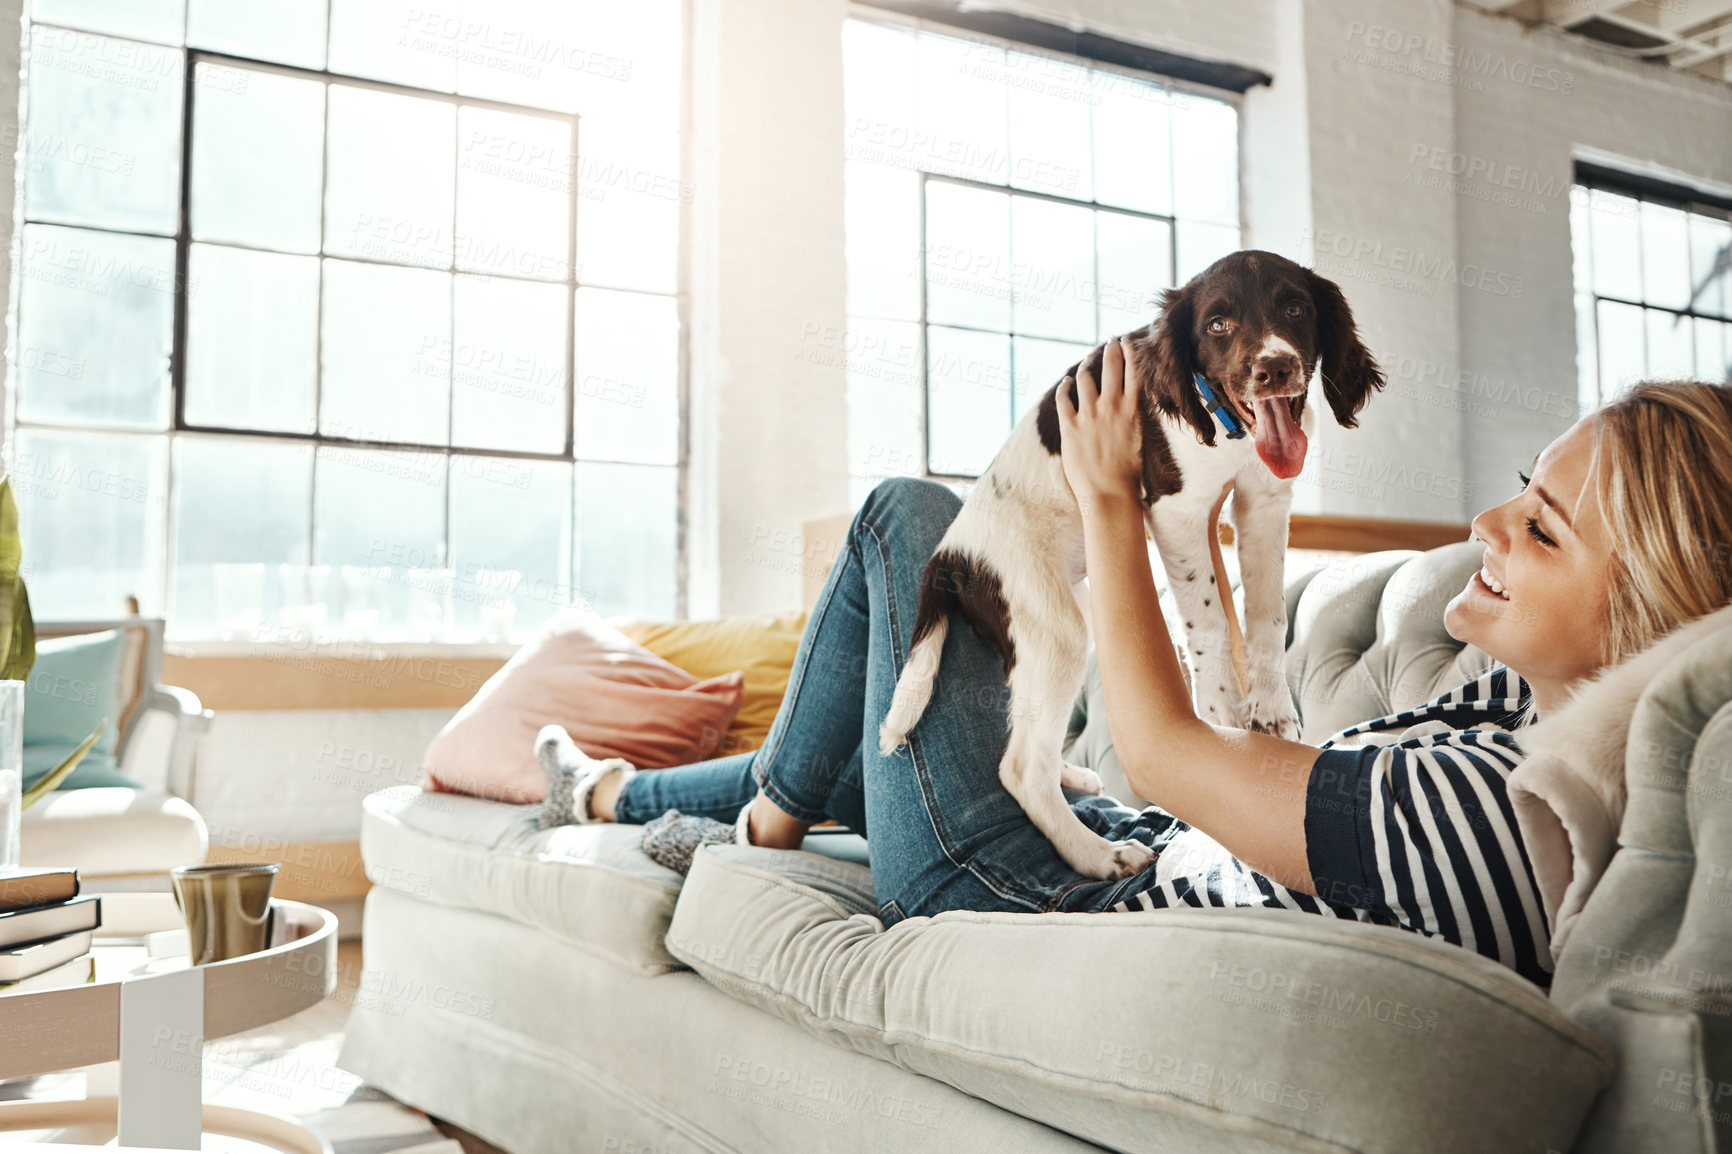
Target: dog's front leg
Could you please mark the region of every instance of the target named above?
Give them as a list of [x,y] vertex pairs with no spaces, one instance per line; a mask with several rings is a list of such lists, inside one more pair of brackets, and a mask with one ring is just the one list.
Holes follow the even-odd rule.
[[1209,507],[1176,495],[1156,502],[1147,512],[1147,522],[1158,549],[1184,631],[1184,653],[1190,669],[1195,709],[1202,720],[1225,726],[1239,727],[1243,709],[1243,694],[1233,665],[1224,599],[1232,596],[1231,590],[1218,588],[1209,542]]
[[1236,487],[1232,515],[1244,597],[1247,681],[1244,716],[1236,724],[1248,730],[1273,734],[1292,741],[1300,741],[1300,724],[1285,673],[1287,619],[1284,590],[1285,558],[1292,493],[1290,482],[1280,483],[1265,475],[1244,480]]

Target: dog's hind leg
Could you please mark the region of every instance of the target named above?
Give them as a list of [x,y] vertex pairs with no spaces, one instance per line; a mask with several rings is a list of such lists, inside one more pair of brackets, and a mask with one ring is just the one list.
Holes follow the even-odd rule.
[[[1090,877],[1109,880],[1132,876],[1154,861],[1154,852],[1138,841],[1110,842],[1089,830],[1073,812],[1061,789],[1067,776],[1077,789],[1091,784],[1063,762],[1061,750],[1068,718],[1086,668],[1086,635],[1080,613],[1067,588],[1058,597],[1042,598],[1040,605],[1015,605],[1011,623],[1017,657],[1008,677],[1010,689],[1009,741],[1000,764],[1000,780],[1071,868]],[[1098,792],[1098,777],[1091,783]]]
[[950,613],[973,584],[975,576],[972,559],[955,549],[946,547],[948,533],[929,560],[922,577],[910,651],[896,683],[890,707],[879,728],[879,748],[882,755],[890,756],[923,716],[931,700],[948,631]]
[[1065,789],[1088,794],[1099,795],[1103,789],[1103,784],[1098,774],[1090,769],[1060,760],[1060,785]]

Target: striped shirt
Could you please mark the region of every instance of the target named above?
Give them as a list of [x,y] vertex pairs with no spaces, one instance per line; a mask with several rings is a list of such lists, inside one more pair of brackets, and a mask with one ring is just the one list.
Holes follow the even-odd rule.
[[1543,906],[1507,793],[1507,778],[1524,756],[1513,734],[1532,719],[1530,688],[1516,673],[1500,665],[1424,705],[1346,728],[1324,742],[1309,776],[1305,820],[1307,858],[1319,898],[1288,889],[1256,873],[1207,836],[1174,819],[1155,839],[1159,855],[1150,886],[1132,894],[1112,908],[1125,911],[1180,906],[1269,906],[1387,925],[1455,943],[1499,961],[1543,987],[1550,985],[1552,962]]

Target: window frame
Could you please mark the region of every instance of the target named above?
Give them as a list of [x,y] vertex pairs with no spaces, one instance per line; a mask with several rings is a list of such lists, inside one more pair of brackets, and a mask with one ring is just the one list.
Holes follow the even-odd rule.
[[[456,456],[467,455],[575,463],[575,293],[580,286],[577,274],[578,171],[582,113],[566,113],[361,78],[325,70],[311,70],[187,47],[182,114],[181,185],[178,210],[173,344],[170,357],[171,421],[168,432],[268,438],[347,448]],[[566,289],[564,360],[564,445],[559,453],[458,446],[450,442],[454,406],[448,407],[446,443],[404,442],[331,435],[318,430],[323,394],[323,360],[314,356],[313,431],[306,433],[242,427],[198,425],[186,421],[186,363],[191,249],[194,243],[272,255],[310,255],[320,263],[318,345],[323,345],[324,262],[334,260],[377,267],[441,272],[453,278],[470,275]],[[566,277],[561,281],[506,273],[466,271],[457,265],[455,254],[448,270],[360,256],[333,256],[324,252],[330,121],[329,91],[334,84],[371,91],[565,123],[569,128],[571,167],[567,211]],[[323,82],[326,90],[322,146],[326,160],[320,188],[320,253],[298,254],[226,241],[195,241],[191,229],[191,173],[197,64],[206,62],[247,71],[263,71],[293,79]],[[591,287],[656,296],[675,295],[584,284]],[[455,385],[454,365],[447,379],[448,396]]]
[[[572,539],[564,562],[572,591],[585,603],[580,573],[578,471],[586,463],[673,471],[672,617],[683,618],[690,600],[690,535],[684,508],[691,488],[691,200],[681,192],[672,286],[661,291],[579,279],[578,253],[584,111],[567,112],[274,61],[196,47],[183,35],[174,43],[65,21],[39,20],[27,9],[20,32],[27,53],[36,27],[178,52],[183,65],[178,154],[180,181],[173,234],[37,219],[26,212],[26,175],[14,187],[16,225],[67,228],[120,237],[174,242],[168,419],[163,427],[19,418],[19,366],[8,363],[3,416],[7,461],[15,461],[17,432],[117,437],[161,444],[164,457],[160,513],[145,520],[145,539],[159,554],[145,570],[160,602],[152,611],[174,630],[176,445],[182,439],[250,440],[307,446],[313,457],[310,501],[316,501],[319,449],[379,451],[440,458],[445,474],[443,549],[451,552],[450,458],[471,457],[540,461],[569,466],[568,529]],[[406,442],[337,435],[321,432],[324,264],[331,260],[381,267],[444,272],[453,282],[465,275],[556,287],[565,293],[563,444],[558,452],[455,445],[450,441],[455,405],[448,409],[446,443]],[[327,255],[324,225],[329,174],[330,90],[335,85],[565,123],[571,141],[565,277],[558,280],[459,268],[455,252],[449,268],[437,269],[368,257]],[[191,424],[186,417],[191,251],[194,244],[272,255],[309,256],[320,264],[311,431]],[[191,226],[195,101],[200,63],[323,83],[319,252],[306,254],[226,241],[196,241]],[[674,359],[674,460],[663,465],[578,455],[577,449],[577,293],[582,288],[670,300],[679,330]],[[692,157],[692,4],[679,0],[678,116],[668,125],[678,135],[679,185],[690,181]],[[355,637],[338,630],[318,642],[385,649],[491,651],[510,643],[455,636],[428,641]],[[188,652],[303,646],[280,639],[226,640],[196,632],[176,639]],[[6,312],[15,331],[26,286],[20,256],[13,258]],[[19,77],[19,163],[28,173],[28,70]],[[315,556],[319,530],[316,508],[308,505],[308,558]],[[448,398],[457,387],[454,362],[447,380]],[[326,22],[327,63],[331,28]]]
[[[1717,196],[1704,190],[1579,159],[1574,166],[1571,196],[1579,189],[1590,200],[1595,190],[1629,198],[1637,203],[1647,202],[1732,224],[1732,197]],[[1572,299],[1586,298],[1593,319],[1594,399],[1578,395],[1579,411],[1588,412],[1604,403],[1611,395],[1602,376],[1603,353],[1599,312],[1601,302],[1667,313],[1686,321],[1707,320],[1726,326],[1728,344],[1723,353],[1732,361],[1732,308],[1724,315],[1709,314],[1698,309],[1699,287],[1692,285],[1692,301],[1682,309],[1641,299],[1647,295],[1642,285],[1635,297],[1600,293],[1591,274],[1587,284],[1572,284]],[[1572,254],[1577,241],[1587,245],[1588,260],[1593,258],[1593,210],[1590,203],[1585,209],[1583,235],[1572,235]],[[1639,225],[1636,232],[1638,269],[1645,265],[1644,238]],[[1575,351],[1578,369],[1578,394],[1580,390],[1582,346],[1579,324]],[[1643,365],[1649,364],[1647,326],[1643,330]],[[1686,243],[1685,260],[1690,260],[1690,249]]]
[[[1169,58],[1182,64],[1196,64],[1217,84],[1142,67],[1125,61],[1143,59],[1148,53],[1138,47],[1100,38],[1093,45],[1076,36],[1072,52],[1053,46],[1053,26],[1036,20],[987,14],[978,19],[967,13],[937,13],[930,4],[912,3],[889,7],[850,2],[843,19],[933,34],[1028,55],[1047,57],[1069,65],[1162,84],[1172,98],[1190,94],[1229,106],[1236,117],[1237,232],[1241,249],[1246,241],[1244,91],[1273,81],[1267,74],[1230,71],[1216,75],[1211,66],[1181,57]],[[846,309],[845,318],[915,324],[919,337],[921,478],[967,490],[981,475],[935,471],[932,466],[932,391],[928,304],[927,188],[932,181],[1164,223],[1169,229],[1168,282],[1178,287],[1179,219],[1176,212],[1158,213],[1099,202],[1092,186],[1089,200],[1010,184],[995,184],[959,175],[918,168],[917,234],[919,269],[919,317],[912,319]],[[1006,391],[1012,429],[1017,424],[1013,327],[1002,331],[946,322],[938,326],[1002,337],[1013,343]],[[1092,253],[1095,283],[1099,283],[1099,242]]]
[[[932,468],[931,373],[928,333],[933,323],[929,316],[927,292],[930,279],[929,250],[927,243],[927,191],[930,184],[939,183],[970,189],[1042,200],[1066,206],[1106,212],[1165,224],[1169,231],[1167,276],[1170,283],[1177,284],[1178,250],[1176,216],[1119,207],[1093,199],[1084,200],[1007,185],[996,185],[950,174],[931,172],[919,169],[919,197],[917,225],[920,248],[919,319],[914,322],[919,328],[922,351],[921,372],[923,477],[941,482],[971,484],[979,479],[975,474],[940,472]],[[939,327],[1006,338],[1011,351],[1008,378],[1011,384],[1006,390],[1012,428],[1016,422],[1016,338],[1021,336],[1044,340],[1054,339],[1040,334],[1020,333],[1015,326],[1013,308],[1011,325],[1003,331],[954,322],[941,323]],[[1092,280],[1098,287],[1100,280],[1099,242],[1091,250]],[[1094,304],[1098,332],[1100,312],[1098,299]],[[867,319],[884,319],[861,313]],[[1245,230],[1240,224],[1241,240]]]

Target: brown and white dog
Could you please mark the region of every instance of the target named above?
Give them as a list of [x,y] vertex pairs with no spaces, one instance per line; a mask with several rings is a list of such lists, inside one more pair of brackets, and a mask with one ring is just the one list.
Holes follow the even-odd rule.
[[[1186,629],[1185,651],[1200,717],[1210,722],[1298,739],[1299,728],[1284,673],[1286,628],[1284,565],[1292,480],[1303,468],[1312,421],[1305,398],[1314,371],[1337,422],[1346,428],[1386,378],[1359,338],[1353,317],[1338,285],[1278,255],[1242,250],[1221,259],[1178,289],[1163,292],[1159,319],[1130,335],[1141,405],[1143,514]],[[1152,861],[1151,850],[1136,841],[1112,843],[1089,830],[1071,811],[1060,787],[1098,793],[1098,776],[1061,760],[1064,734],[1086,667],[1087,629],[1070,588],[1086,575],[1081,514],[1062,470],[1056,391],[1068,382],[1075,402],[1076,365],[1020,421],[973,489],[925,570],[910,654],[879,732],[881,752],[889,756],[916,725],[930,701],[952,608],[1001,656],[1011,692],[1009,741],[1000,763],[1000,780],[1073,868],[1101,880],[1130,876]],[[1237,630],[1214,526],[1230,490],[1245,606],[1244,685],[1235,671],[1231,645]],[[1083,362],[1099,383],[1105,348],[1095,348]]]

